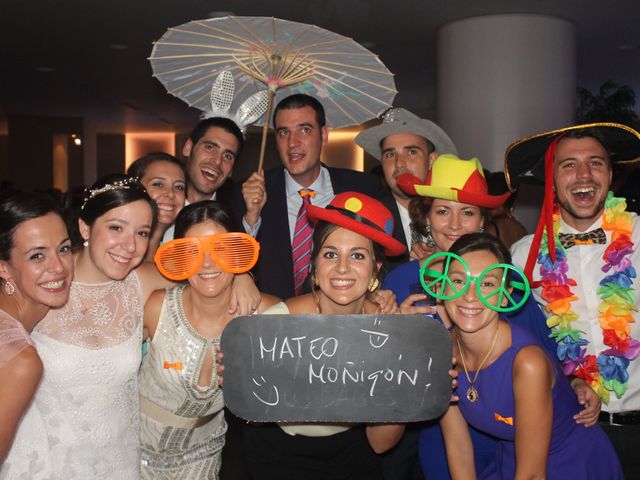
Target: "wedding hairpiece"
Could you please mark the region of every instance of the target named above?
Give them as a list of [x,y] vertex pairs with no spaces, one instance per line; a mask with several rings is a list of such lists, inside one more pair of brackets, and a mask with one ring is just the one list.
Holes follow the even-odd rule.
[[108,183],[103,186],[99,188],[85,190],[85,196],[83,204],[81,207],[81,211],[84,209],[88,201],[101,194],[109,191],[116,190],[125,190],[130,189],[132,185],[136,184],[140,186],[138,177],[128,177],[128,178],[110,183]]

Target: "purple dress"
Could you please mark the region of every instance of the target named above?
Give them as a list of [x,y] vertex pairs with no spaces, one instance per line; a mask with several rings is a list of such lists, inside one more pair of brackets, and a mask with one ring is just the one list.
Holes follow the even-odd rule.
[[[475,385],[479,394],[476,403],[470,403],[466,397],[466,392],[470,385],[464,374],[459,375],[457,392],[460,398],[459,407],[466,421],[476,428],[498,438],[496,460],[477,476],[481,479],[513,479],[515,475],[515,405],[513,391],[512,368],[516,353],[528,345],[539,345],[535,338],[518,326],[511,324],[512,344],[496,361],[481,371]],[[616,454],[606,435],[597,425],[589,428],[576,424],[572,417],[580,410],[575,394],[556,362],[552,362],[556,372],[556,381],[552,391],[553,407],[553,425],[547,467],[547,479],[623,479],[622,469]],[[474,372],[469,372],[470,378],[474,376]]]

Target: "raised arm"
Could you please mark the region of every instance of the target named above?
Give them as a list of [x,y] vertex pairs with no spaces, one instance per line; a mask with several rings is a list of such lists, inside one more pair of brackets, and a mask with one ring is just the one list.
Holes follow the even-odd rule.
[[528,346],[519,351],[515,358],[513,366],[513,387],[515,403],[515,416],[514,423],[516,431],[515,439],[516,461],[516,479],[544,479],[546,475],[547,460],[552,431],[553,415],[552,388],[555,380],[553,371],[549,360],[544,352],[536,346]]

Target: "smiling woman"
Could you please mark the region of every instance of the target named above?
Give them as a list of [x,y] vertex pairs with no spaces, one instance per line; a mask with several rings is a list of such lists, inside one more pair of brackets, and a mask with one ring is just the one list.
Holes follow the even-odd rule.
[[[23,444],[31,441],[25,433],[34,420],[33,416],[21,417],[29,405],[42,375],[42,364],[29,333],[51,308],[59,308],[67,302],[73,271],[73,266],[69,236],[63,220],[61,211],[48,196],[40,194],[16,193],[0,197],[0,403],[0,478],[15,478],[25,471],[34,479],[28,465],[20,462],[19,453]],[[11,448],[13,438],[17,431],[15,448],[5,457]],[[33,457],[34,464],[42,462],[41,458]]]
[[[245,245],[238,249],[238,242],[225,242],[237,230],[229,213],[217,202],[208,200],[190,204],[181,211],[176,221],[175,240],[163,244],[156,260],[160,268],[166,272],[165,266],[180,265],[181,279],[188,283],[154,292],[144,307],[144,325],[150,339],[148,352],[145,356],[139,374],[141,406],[141,432],[142,462],[141,475],[143,479],[172,478],[185,480],[194,479],[217,479],[221,464],[221,452],[226,440],[227,424],[225,420],[223,393],[218,385],[216,351],[222,331],[236,314],[229,309],[233,284],[237,275],[250,269],[254,262],[245,263],[243,268],[229,268],[228,264],[220,261],[220,252],[229,253],[231,257],[240,257],[247,253]],[[278,300],[274,297],[262,294],[256,311],[260,312]],[[257,244],[251,237],[252,246],[256,254]]]
[[[366,299],[366,294],[379,286],[380,268],[385,255],[399,255],[407,248],[391,236],[393,229],[393,218],[390,212],[378,201],[366,195],[353,192],[337,194],[326,208],[308,206],[308,216],[317,223],[313,235],[313,248],[310,261],[311,269],[312,293],[292,298],[269,309],[266,313],[319,314],[336,314],[349,315],[378,312],[378,306]],[[397,445],[404,432],[404,424],[365,425],[279,424],[261,426],[247,425],[244,432],[248,463],[253,477],[268,479],[295,478],[315,479],[328,478],[363,479],[382,479],[380,454]]]
[[[509,303],[508,296],[491,296],[490,292],[511,291],[516,282],[524,278],[524,273],[518,271],[520,279],[506,272],[505,265],[512,262],[508,250],[495,238],[487,234],[476,233],[463,236],[454,243],[448,253],[456,255],[444,272],[450,280],[449,287],[444,289],[444,307],[454,326],[454,351],[462,366],[458,380],[459,404],[451,405],[441,420],[450,470],[454,478],[567,478],[622,479],[623,475],[617,456],[607,437],[598,425],[582,429],[570,420],[581,408],[569,383],[559,366],[532,335],[522,328],[500,318],[500,310]],[[484,468],[476,470],[471,439],[465,420],[474,427],[498,439],[495,459]],[[457,292],[457,286],[468,285]]]
[[161,152],[154,152],[139,158],[130,165],[127,171],[127,175],[138,178],[147,191],[149,195],[156,203],[158,211],[157,223],[151,234],[146,259],[151,261],[167,230],[173,225],[180,210],[184,207],[186,196],[186,171],[183,163],[174,156]]

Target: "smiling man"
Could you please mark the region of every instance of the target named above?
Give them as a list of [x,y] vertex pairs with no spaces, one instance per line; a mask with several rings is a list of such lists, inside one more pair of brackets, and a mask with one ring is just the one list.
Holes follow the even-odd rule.
[[[640,134],[631,128],[614,124],[597,124],[588,128],[577,126],[528,137],[511,145],[506,154],[506,172],[512,187],[531,178],[543,179],[548,184],[541,216],[541,225],[553,225],[555,235],[547,236],[539,227],[537,235],[529,235],[512,246],[513,263],[524,268],[534,286],[534,297],[547,313],[549,325],[557,345],[557,355],[573,382],[585,381],[603,400],[600,424],[608,434],[622,462],[626,478],[640,478],[640,459],[635,450],[640,437],[640,329],[637,312],[640,305],[640,291],[635,269],[640,265],[640,217],[625,210],[625,202],[609,193],[612,177],[612,163],[637,160],[640,156]],[[579,398],[587,405],[598,399],[588,400],[576,389]],[[554,258],[551,247],[552,242],[556,250]]]
[[[411,229],[408,209],[410,198],[396,183],[396,178],[403,173],[409,173],[417,177],[421,182],[425,182],[434,160],[441,154],[457,154],[456,147],[446,133],[435,123],[417,116],[404,108],[392,108],[385,113],[381,124],[363,131],[355,138],[355,142],[372,156],[381,161],[384,175],[392,195],[384,202],[394,216],[395,224],[394,236],[407,245],[409,253],[413,244],[422,240]],[[401,263],[407,260],[407,255],[395,263]]]
[[321,103],[313,97],[301,93],[284,98],[275,108],[273,120],[277,147],[282,166],[265,172],[254,172],[234,194],[233,206],[246,231],[260,240],[261,252],[256,271],[256,283],[261,291],[286,299],[309,289],[306,281],[310,251],[310,237],[313,227],[301,208],[303,201],[325,208],[337,193],[353,191],[379,198],[383,195],[377,179],[373,176],[350,170],[323,166],[320,159],[322,151],[328,140],[328,131],[324,109]]
[[202,200],[217,199],[217,192],[231,175],[235,162],[241,152],[244,142],[242,133],[237,125],[230,119],[218,117],[213,117],[201,121],[193,131],[184,146],[182,152],[186,159],[186,167],[188,178],[187,202],[192,203]]

